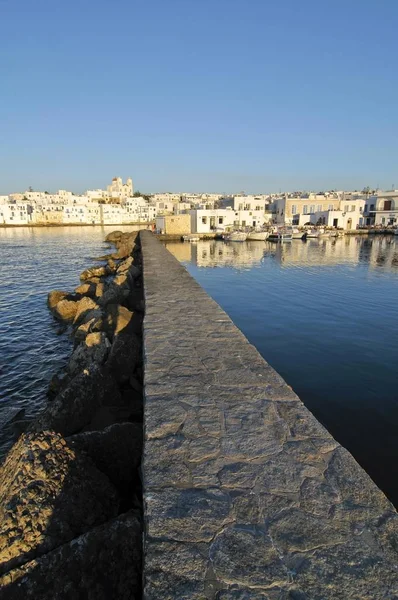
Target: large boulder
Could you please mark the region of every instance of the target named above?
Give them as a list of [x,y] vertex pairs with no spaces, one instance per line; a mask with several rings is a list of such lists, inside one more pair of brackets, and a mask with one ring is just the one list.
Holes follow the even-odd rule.
[[84,297],[76,303],[76,310],[74,320],[74,325],[78,325],[83,322],[83,318],[91,311],[99,310],[99,306],[92,298]]
[[129,257],[122,261],[117,268],[117,273],[123,273],[127,272],[132,265],[134,261],[133,257],[131,256],[129,256]]
[[78,432],[88,425],[98,409],[103,405],[114,406],[120,405],[121,401],[120,393],[114,377],[93,363],[90,367],[73,377],[41,414],[32,422],[30,429],[34,431],[53,430],[67,436]]
[[141,461],[143,437],[143,429],[142,424],[132,423],[120,423],[108,427],[102,431],[91,431],[77,434],[68,438],[68,443],[79,452],[85,452],[93,461],[99,470],[106,474],[115,487],[123,492],[127,490],[132,493],[132,486],[136,478],[136,470]]
[[0,470],[0,520],[2,524],[2,532],[0,536],[0,570],[1,574],[48,552],[116,515],[120,506],[116,490],[107,477],[97,469],[88,456],[74,448],[70,448],[65,440],[55,432],[47,432],[23,434],[11,450]]
[[89,282],[86,282],[82,284],[75,288],[75,293],[79,294],[83,296],[95,297],[95,295],[96,285]]
[[81,281],[89,280],[93,278],[94,277],[98,277],[98,278],[109,275],[110,273],[109,269],[105,266],[100,266],[98,267],[93,267],[86,270],[81,273],[80,278]]
[[131,311],[124,306],[117,304],[111,303],[107,305],[106,310],[105,317],[103,321],[103,327],[110,339],[123,332],[126,333],[132,333],[140,335],[142,330],[142,315]]
[[71,300],[66,299],[62,299],[53,307],[52,311],[55,317],[61,320],[68,321],[73,321],[75,318],[77,310],[77,306],[78,302]]
[[104,332],[93,332],[87,334],[84,341],[78,345],[72,354],[67,369],[72,376],[77,374],[94,363],[101,366],[105,361],[108,355],[111,344],[109,340]]
[[72,541],[61,546],[36,560],[31,561],[3,576],[0,580],[1,596],[3,600],[59,600],[84,598],[86,600],[141,600],[141,571],[142,555],[141,544],[142,530],[139,515],[134,511],[130,511],[96,527]]
[[68,296],[69,296],[69,292],[62,291],[58,290],[54,290],[48,293],[47,303],[50,309],[54,309],[57,304],[62,300]]
[[114,230],[116,231],[111,232],[105,237],[105,241],[110,243],[114,243],[120,239],[123,235],[123,232],[119,230]]
[[141,340],[136,334],[121,332],[114,338],[106,365],[108,370],[115,378],[119,382],[126,382],[133,375],[142,362],[142,357]]

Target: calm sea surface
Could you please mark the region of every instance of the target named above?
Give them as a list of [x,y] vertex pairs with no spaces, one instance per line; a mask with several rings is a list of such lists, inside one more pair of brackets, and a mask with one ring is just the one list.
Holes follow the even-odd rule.
[[397,316],[398,294],[398,237],[361,236],[336,239],[299,241],[278,245],[266,242],[227,243],[215,241],[203,241],[196,243],[167,243],[167,247],[184,265],[209,294],[220,304],[268,362],[285,378],[306,405],[342,445],[349,449],[358,461],[398,507],[398,325]]
[[[296,240],[289,244],[277,245],[261,242],[231,243],[205,241],[196,243],[167,243],[167,247],[187,268],[206,290],[227,312],[264,357],[289,383],[307,406],[340,442],[347,447],[394,503],[398,506],[398,389],[397,380],[398,350],[398,325],[396,317],[398,298],[398,238],[371,236],[303,242]],[[49,313],[46,304],[47,292],[53,289],[73,290],[79,283],[79,273],[92,264],[92,258],[106,252],[105,235],[116,227],[32,228],[0,229],[0,424],[8,419],[10,409],[24,409],[26,414],[16,417],[17,423],[5,425],[0,432],[0,453],[5,451],[18,431],[18,420],[30,418],[45,405],[47,387],[52,375],[65,365],[73,344]]]
[[[0,459],[23,425],[19,421],[32,418],[46,403],[46,392],[51,376],[64,366],[72,349],[72,342],[69,336],[62,333],[62,327],[53,319],[46,305],[47,293],[53,289],[72,291],[79,283],[80,272],[93,264],[91,259],[108,251],[109,246],[103,243],[105,237],[115,226],[103,227],[90,227],[38,228],[0,228],[0,447]],[[16,423],[7,423],[12,415],[11,409],[24,409],[24,413],[15,417]],[[123,227],[123,230],[133,230],[135,227]]]

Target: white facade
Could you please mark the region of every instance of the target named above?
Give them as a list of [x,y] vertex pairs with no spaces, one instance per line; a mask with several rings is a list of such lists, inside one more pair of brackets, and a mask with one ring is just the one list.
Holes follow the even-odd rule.
[[265,221],[264,212],[261,210],[241,210],[235,211],[232,209],[196,209],[189,211],[191,216],[191,233],[208,233],[213,232],[218,229],[245,228],[261,227]]
[[112,198],[118,198],[122,199],[127,198],[133,196],[133,185],[131,177],[127,179],[125,184],[123,184],[122,178],[118,177],[114,177],[112,181],[111,185],[107,187],[108,196]]
[[5,203],[0,205],[0,224],[19,225],[28,225],[32,223],[32,212],[31,205],[26,203]]
[[268,203],[264,197],[250,196],[235,196],[233,200],[233,207],[235,211],[240,210],[246,210],[253,211],[253,210],[265,212],[265,208]]

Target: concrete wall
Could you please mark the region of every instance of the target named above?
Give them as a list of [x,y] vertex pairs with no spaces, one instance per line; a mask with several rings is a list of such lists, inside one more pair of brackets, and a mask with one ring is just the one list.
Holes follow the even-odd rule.
[[145,444],[143,463],[143,479],[146,530],[145,537],[144,595],[146,599],[325,600],[369,599],[392,600],[398,596],[398,516],[394,508],[348,452],[338,444],[305,407],[289,386],[263,359],[223,311],[151,233],[141,232],[146,313],[144,323],[145,405],[144,410]]

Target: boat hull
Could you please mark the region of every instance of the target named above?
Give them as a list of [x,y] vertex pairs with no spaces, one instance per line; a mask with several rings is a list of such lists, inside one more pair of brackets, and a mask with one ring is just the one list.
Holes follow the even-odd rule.
[[250,241],[265,241],[268,237],[269,236],[268,232],[252,232],[247,235],[247,240]]

